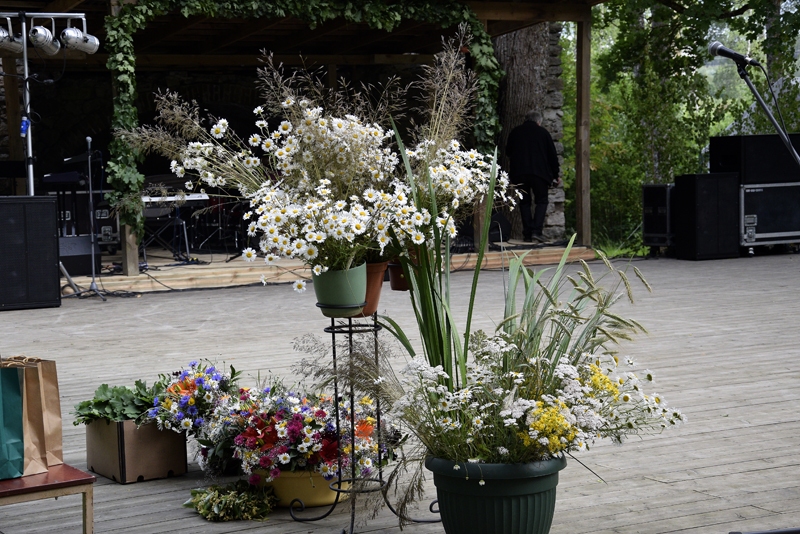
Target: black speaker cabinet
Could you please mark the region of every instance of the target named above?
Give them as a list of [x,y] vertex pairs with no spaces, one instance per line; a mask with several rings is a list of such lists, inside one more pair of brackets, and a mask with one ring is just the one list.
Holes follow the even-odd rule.
[[[70,276],[92,276],[91,234],[82,236],[59,237],[59,250],[60,260]],[[98,244],[96,241],[94,258],[95,262],[95,274],[100,274],[101,256],[101,252]]]
[[676,255],[679,259],[696,260],[730,258],[739,257],[739,175],[735,173],[713,173],[709,174],[685,175],[675,177],[674,198],[675,243]]
[[[775,135],[760,135],[717,137],[710,137],[709,153],[711,173],[726,172],[740,172],[742,184],[763,184],[800,182],[800,168],[779,136]],[[789,138],[796,151],[800,152],[800,134],[790,134]]]
[[654,247],[671,246],[673,242],[672,216],[674,197],[671,192],[675,184],[644,184],[642,188],[643,222],[643,245]]
[[16,196],[18,197],[0,197],[0,310],[22,309],[60,306],[60,293],[57,216],[56,202],[54,198],[44,197]]

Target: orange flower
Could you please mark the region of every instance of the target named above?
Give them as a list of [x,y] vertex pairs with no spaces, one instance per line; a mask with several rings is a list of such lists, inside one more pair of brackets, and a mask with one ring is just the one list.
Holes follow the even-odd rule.
[[368,438],[372,436],[374,428],[371,422],[366,421],[362,420],[357,422],[355,430],[356,436],[359,438]]

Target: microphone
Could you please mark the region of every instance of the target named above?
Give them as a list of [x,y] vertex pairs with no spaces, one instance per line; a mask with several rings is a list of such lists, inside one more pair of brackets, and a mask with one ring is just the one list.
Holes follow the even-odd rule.
[[734,61],[738,64],[743,65],[761,66],[759,62],[754,59],[743,55],[728,48],[723,45],[718,40],[709,45],[709,55],[725,57]]
[[87,143],[87,147],[89,151],[91,150],[91,146],[92,138],[88,136],[85,139]]

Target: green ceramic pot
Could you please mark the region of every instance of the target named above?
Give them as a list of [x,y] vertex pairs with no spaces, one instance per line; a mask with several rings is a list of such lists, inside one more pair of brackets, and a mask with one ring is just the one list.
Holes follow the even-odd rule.
[[367,283],[367,274],[366,263],[346,270],[333,270],[317,275],[312,275],[313,286],[317,300],[317,305],[326,317],[339,318],[352,317],[361,313],[365,303]]
[[567,465],[564,457],[525,464],[482,464],[458,463],[458,469],[454,469],[457,463],[444,459],[429,457],[426,461],[426,467],[433,472],[439,507],[445,532],[449,534],[548,534],[554,515],[559,471]]

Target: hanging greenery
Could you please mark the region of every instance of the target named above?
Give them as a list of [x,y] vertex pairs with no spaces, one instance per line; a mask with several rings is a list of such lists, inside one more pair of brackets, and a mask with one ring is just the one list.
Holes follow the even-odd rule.
[[[196,15],[212,18],[279,18],[291,16],[303,20],[313,28],[329,20],[340,18],[356,23],[367,23],[371,28],[391,31],[404,20],[415,20],[439,25],[444,29],[466,22],[474,35],[470,50],[478,80],[478,93],[474,131],[477,147],[481,151],[491,151],[501,127],[496,108],[500,80],[503,74],[495,57],[492,42],[483,25],[468,6],[455,0],[433,1],[412,0],[388,2],[384,0],[370,0],[356,4],[347,0],[275,0],[268,2],[257,2],[250,0],[140,0],[135,3],[122,3],[117,14],[106,17],[106,47],[109,52],[107,67],[112,73],[115,91],[112,124],[113,129],[129,129],[137,126],[135,63],[133,36],[156,17],[178,11],[185,17]],[[138,197],[145,178],[137,170],[138,155],[120,140],[114,140],[109,147],[108,180],[113,189],[111,199],[119,209],[121,223],[131,225],[139,236],[143,227],[142,207]]]

